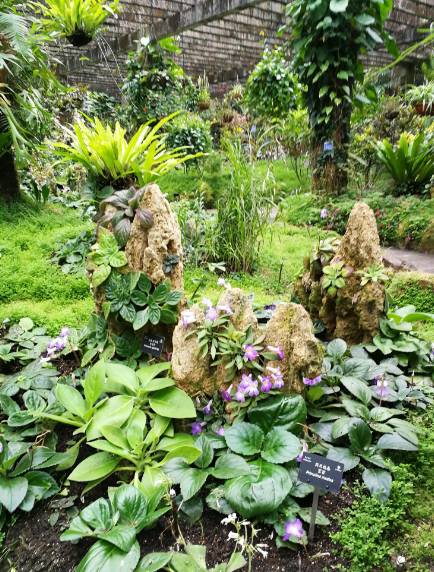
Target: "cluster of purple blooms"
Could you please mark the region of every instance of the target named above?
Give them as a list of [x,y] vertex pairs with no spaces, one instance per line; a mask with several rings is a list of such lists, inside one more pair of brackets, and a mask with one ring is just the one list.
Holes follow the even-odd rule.
[[46,352],[46,357],[41,359],[41,361],[46,362],[50,361],[55,355],[59,353],[67,347],[70,331],[68,327],[63,327],[60,332],[59,336],[51,340],[48,344]]

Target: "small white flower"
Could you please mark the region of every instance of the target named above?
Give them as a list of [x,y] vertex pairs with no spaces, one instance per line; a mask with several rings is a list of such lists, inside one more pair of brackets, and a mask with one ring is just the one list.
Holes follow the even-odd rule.
[[268,548],[268,546],[266,545],[256,545],[256,548],[259,553],[264,557],[262,558],[267,558],[268,556],[268,551],[265,550],[261,547],[264,546]]
[[218,285],[224,287],[226,286],[226,282],[224,278],[220,277],[217,282]]
[[176,496],[176,492],[172,487],[169,492],[171,498],[177,497]]
[[406,558],[403,556],[401,555],[397,557],[396,562],[398,566],[401,566],[405,564],[406,562]]
[[237,543],[241,537],[240,536],[237,532],[231,531],[230,533],[229,531],[228,538],[230,540],[235,540]]
[[237,514],[235,513],[231,513],[226,517],[222,519],[221,523],[225,525],[232,524],[236,522],[237,520]]

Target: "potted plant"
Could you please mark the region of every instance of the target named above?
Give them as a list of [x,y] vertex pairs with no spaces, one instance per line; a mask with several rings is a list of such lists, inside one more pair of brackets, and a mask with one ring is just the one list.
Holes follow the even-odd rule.
[[105,21],[109,15],[115,16],[119,7],[119,0],[45,0],[45,3],[38,2],[34,3],[35,11],[41,15],[40,23],[46,32],[54,33],[56,36],[66,38],[74,47],[81,47],[89,43],[94,37],[98,30]]

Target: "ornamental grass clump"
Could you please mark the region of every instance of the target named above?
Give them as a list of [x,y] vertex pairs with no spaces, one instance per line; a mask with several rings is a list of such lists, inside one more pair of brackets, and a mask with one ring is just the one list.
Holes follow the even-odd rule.
[[258,260],[260,245],[270,224],[271,213],[274,205],[274,190],[269,171],[261,181],[254,172],[254,161],[251,154],[246,153],[239,139],[225,139],[222,144],[231,172],[231,181],[222,194],[217,206],[217,220],[214,233],[214,240],[213,255],[216,260],[224,261],[228,270],[239,272],[252,272]]

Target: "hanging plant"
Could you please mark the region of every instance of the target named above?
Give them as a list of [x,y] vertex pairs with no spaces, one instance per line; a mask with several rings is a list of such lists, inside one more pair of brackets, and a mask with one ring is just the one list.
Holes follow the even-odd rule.
[[39,2],[33,3],[36,10],[41,16],[41,24],[45,31],[52,33],[60,37],[66,38],[70,43],[76,47],[81,47],[89,43],[94,37],[98,30],[105,21],[109,15],[115,16],[119,7],[119,0],[114,0],[110,1],[104,0],[45,0],[45,4]]

